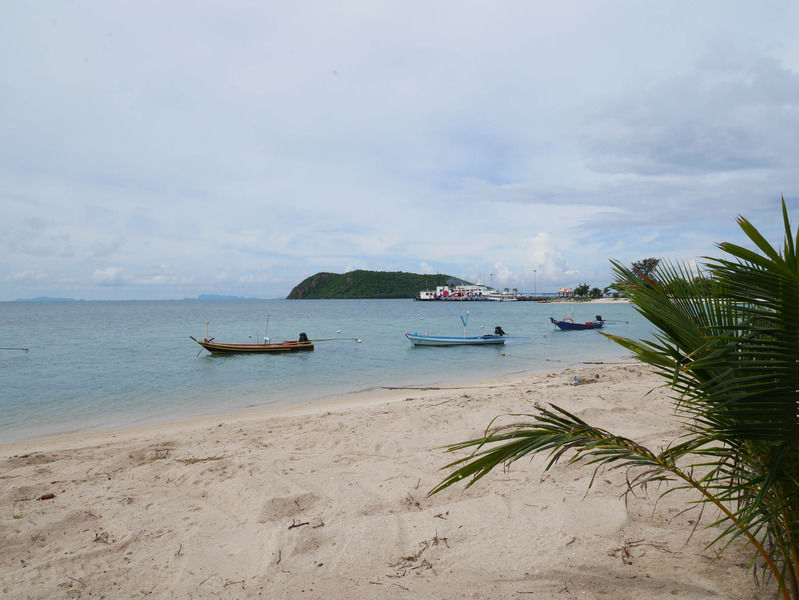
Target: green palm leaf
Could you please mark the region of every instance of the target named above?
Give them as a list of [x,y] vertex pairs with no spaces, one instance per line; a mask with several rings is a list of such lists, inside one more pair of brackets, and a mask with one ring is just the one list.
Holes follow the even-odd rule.
[[696,489],[702,501],[714,504],[722,513],[720,539],[728,543],[743,535],[778,581],[783,598],[799,599],[799,262],[799,229],[793,236],[783,200],[784,247],[774,249],[752,224],[742,217],[737,221],[757,250],[727,243],[719,244],[727,258],[707,258],[702,270],[662,261],[653,276],[643,276],[618,262],[611,261],[617,284],[626,290],[636,310],[657,328],[651,340],[633,340],[606,334],[660,374],[672,389],[677,417],[684,426],[684,438],[657,454],[631,440],[592,426],[557,406],[542,408],[532,415],[515,415],[528,420],[490,427],[482,438],[449,446],[449,453],[470,449],[472,453],[443,467],[451,472],[429,493],[435,493],[464,480],[471,486],[499,465],[506,467],[522,457],[543,453],[548,457],[547,470],[568,453],[572,462],[639,468],[628,482],[628,490],[655,481],[676,481],[678,486]]

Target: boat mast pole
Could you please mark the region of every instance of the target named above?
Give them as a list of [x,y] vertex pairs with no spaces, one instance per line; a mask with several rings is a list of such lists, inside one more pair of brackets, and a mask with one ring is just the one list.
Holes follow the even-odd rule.
[[268,314],[267,313],[266,326],[264,341],[264,345],[266,345],[267,344],[269,340],[268,335],[268,326],[270,315]]

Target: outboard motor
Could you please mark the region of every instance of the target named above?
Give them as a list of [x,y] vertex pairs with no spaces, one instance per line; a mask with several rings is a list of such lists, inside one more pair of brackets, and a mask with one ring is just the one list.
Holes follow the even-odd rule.
[[495,335],[499,335],[502,336],[506,335],[506,333],[502,328],[501,326],[496,326],[494,331]]
[[602,315],[596,315],[595,318],[596,321],[603,321],[602,317],[600,316]]
[[307,335],[304,331],[299,334],[299,338],[298,342],[301,343],[305,343],[309,342]]

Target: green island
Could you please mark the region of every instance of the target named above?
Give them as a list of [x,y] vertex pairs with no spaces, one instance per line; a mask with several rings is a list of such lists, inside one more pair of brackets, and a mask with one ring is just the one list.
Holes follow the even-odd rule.
[[307,278],[293,288],[286,299],[375,299],[412,298],[418,295],[420,290],[432,288],[441,285],[471,285],[464,280],[444,274],[418,274],[402,272],[392,272],[361,270],[357,270],[341,274],[321,272]]

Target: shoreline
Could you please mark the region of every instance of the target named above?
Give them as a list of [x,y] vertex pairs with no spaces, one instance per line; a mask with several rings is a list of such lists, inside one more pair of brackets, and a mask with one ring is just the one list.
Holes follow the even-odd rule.
[[[0,441],[0,456],[13,452],[32,452],[42,449],[60,448],[65,445],[82,445],[89,442],[102,443],[109,438],[123,440],[158,431],[186,430],[206,427],[227,421],[234,422],[286,417],[297,417],[322,413],[335,409],[347,409],[364,407],[395,401],[400,397],[415,392],[423,392],[431,394],[451,392],[461,390],[483,389],[513,384],[522,375],[539,375],[551,371],[543,367],[539,370],[527,370],[485,379],[469,380],[457,386],[447,378],[433,383],[410,386],[383,386],[306,398],[297,402],[255,407],[187,417],[170,417],[160,420],[135,424],[82,429],[32,436],[12,441]],[[636,364],[632,362],[619,363],[609,362],[602,365]],[[575,368],[581,365],[571,364],[560,370]]]
[[[300,400],[283,404],[264,404],[254,398],[252,406],[217,412],[208,412],[190,416],[176,416],[171,413],[155,420],[148,420],[127,425],[101,425],[82,427],[50,433],[29,435],[25,437],[6,441],[0,438],[0,455],[5,454],[5,448],[17,447],[19,452],[27,452],[26,448],[59,446],[63,443],[82,443],[86,440],[103,440],[107,437],[126,436],[166,428],[201,427],[220,420],[244,420],[282,416],[299,416],[327,410],[331,407],[359,407],[390,400],[404,392],[419,391],[449,391],[512,384],[518,377],[543,374],[551,371],[578,368],[584,364],[579,361],[548,361],[537,368],[524,369],[487,378],[478,377],[464,381],[445,377],[429,383],[416,385],[371,387],[340,392],[331,392],[323,395],[308,392]],[[604,365],[633,364],[634,358],[623,361],[596,361],[589,364]]]
[[577,369],[587,366],[595,367],[638,364],[633,358],[622,361],[611,361],[571,362],[549,361],[536,369],[525,369],[493,377],[469,379],[459,384],[448,378],[425,384],[401,386],[380,386],[346,392],[326,394],[322,396],[310,394],[297,402],[248,407],[215,413],[208,413],[185,417],[169,416],[165,418],[128,425],[99,426],[32,436],[10,441],[0,440],[0,456],[14,449],[18,452],[31,452],[35,448],[51,448],[66,445],[80,445],[92,440],[102,444],[108,437],[126,439],[159,430],[190,429],[206,427],[221,421],[245,421],[275,417],[297,417],[338,409],[358,408],[395,400],[404,394],[416,392],[432,394],[454,392],[460,390],[475,390],[516,385],[521,378]]
[[620,297],[618,298],[556,298],[550,302],[583,303],[599,304],[630,303],[630,298]]
[[0,504],[7,508],[0,529],[6,550],[0,557],[0,583],[11,597],[49,598],[57,595],[70,597],[259,598],[503,598],[579,596],[583,598],[754,598],[758,593],[747,565],[750,554],[736,543],[719,558],[704,547],[716,534],[695,524],[698,511],[683,512],[686,495],[677,491],[657,501],[657,489],[647,498],[620,499],[626,473],[610,469],[594,476],[592,467],[559,464],[545,474],[542,459],[518,462],[507,472],[498,469],[467,490],[459,485],[428,498],[425,493],[444,477],[441,468],[453,459],[441,446],[479,436],[496,415],[529,411],[534,403],[556,403],[597,425],[658,448],[679,436],[661,380],[639,363],[584,366],[536,374],[528,372],[454,388],[390,390],[367,398],[347,396],[335,400],[100,432],[71,434],[0,444]]

